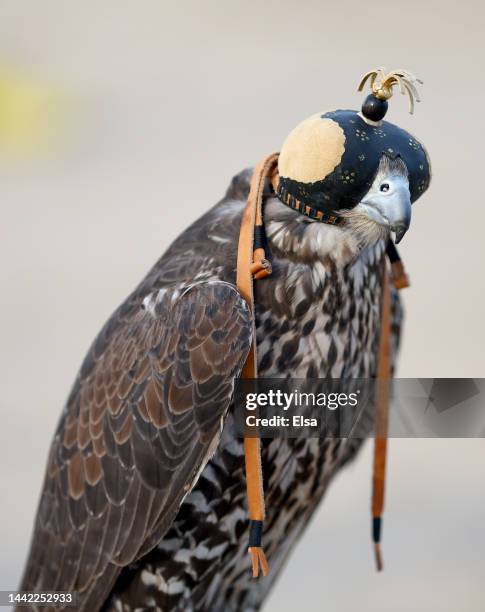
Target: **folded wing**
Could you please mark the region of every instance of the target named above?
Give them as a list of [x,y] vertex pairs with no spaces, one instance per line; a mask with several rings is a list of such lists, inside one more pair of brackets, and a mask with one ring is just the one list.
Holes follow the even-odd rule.
[[248,306],[233,286],[222,282],[204,282],[183,290],[161,290],[136,303],[126,302],[106,324],[88,354],[62,416],[52,445],[22,589],[40,591],[51,590],[78,591],[78,609],[95,610],[103,603],[121,569],[155,545],[169,527],[185,495],[190,491],[217,444],[222,423],[232,397],[234,381],[241,371],[251,343],[252,325]]

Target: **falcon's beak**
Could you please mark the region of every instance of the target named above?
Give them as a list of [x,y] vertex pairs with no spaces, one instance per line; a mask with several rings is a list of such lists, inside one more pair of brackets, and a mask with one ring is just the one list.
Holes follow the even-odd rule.
[[368,216],[374,221],[389,228],[395,235],[395,243],[399,243],[409,228],[411,220],[411,201],[408,180],[400,176],[393,176],[381,180],[379,185],[371,189],[362,200],[360,204],[364,207]]

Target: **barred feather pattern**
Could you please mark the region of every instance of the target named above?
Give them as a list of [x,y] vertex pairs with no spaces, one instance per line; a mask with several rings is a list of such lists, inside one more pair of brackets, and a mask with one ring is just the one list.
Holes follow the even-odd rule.
[[[358,439],[278,439],[262,441],[262,456],[267,512],[263,540],[270,567],[269,577],[256,581],[251,579],[247,552],[248,528],[242,441],[234,436],[233,410],[227,393],[247,351],[249,334],[243,306],[227,289],[211,296],[208,308],[232,302],[218,323],[226,334],[230,312],[238,312],[239,327],[232,331],[237,358],[227,349],[224,360],[233,360],[228,370],[221,369],[227,401],[206,424],[203,444],[187,446],[197,455],[181,475],[173,478],[172,491],[161,507],[159,497],[168,494],[149,481],[143,503],[139,500],[130,518],[132,523],[113,563],[108,563],[106,573],[91,572],[80,609],[130,611],[138,610],[236,612],[259,609],[324,494],[333,476],[358,453],[361,443]],[[340,229],[321,225],[316,242],[313,223],[273,198],[268,200],[265,210],[266,225],[273,258],[273,275],[256,283],[256,334],[259,374],[268,377],[309,377],[362,378],[375,376],[380,322],[381,276],[385,247],[384,239],[355,253],[355,239],[322,257],[322,244],[337,239]],[[171,246],[121,308],[122,312],[165,313],[167,300],[176,301],[193,285],[234,284],[238,233],[242,211],[249,189],[249,170],[234,178],[224,199],[186,230]],[[22,588],[47,588],[54,583],[46,571],[40,581],[39,559],[46,561],[45,545],[54,547],[51,533],[37,530]],[[393,291],[393,353],[397,352],[403,312],[397,294]],[[156,347],[165,332],[164,343],[176,343],[174,326],[167,336],[168,322],[158,322]],[[113,526],[109,514],[88,538],[106,538]],[[364,438],[372,426],[372,414],[362,414],[358,425]],[[44,492],[39,510],[41,517],[51,511],[48,492]],[[175,325],[178,336],[187,330],[187,318],[179,317]],[[283,235],[288,227],[297,248],[293,249]],[[53,565],[51,571],[68,574],[69,568]],[[71,586],[79,585],[79,572],[69,578]],[[222,433],[215,435],[216,424],[223,423]],[[132,542],[132,531],[139,533],[137,542]],[[54,581],[60,590],[68,582]],[[115,429],[120,432],[124,426],[117,421]]]

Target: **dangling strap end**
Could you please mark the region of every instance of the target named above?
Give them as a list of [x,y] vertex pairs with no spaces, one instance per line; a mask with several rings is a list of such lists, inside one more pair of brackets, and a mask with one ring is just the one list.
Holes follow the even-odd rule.
[[382,557],[381,546],[379,542],[374,542],[374,551],[376,566],[377,571],[379,572],[383,570],[383,562]]
[[262,535],[263,521],[257,520],[251,520],[250,523],[249,546],[248,551],[251,557],[252,569],[252,578],[258,578],[260,569],[264,577],[268,574],[268,565],[266,557],[262,548]]
[[382,520],[382,516],[374,516],[373,519],[372,527],[375,559],[377,571],[382,571],[383,565],[381,546],[380,542],[381,538]]

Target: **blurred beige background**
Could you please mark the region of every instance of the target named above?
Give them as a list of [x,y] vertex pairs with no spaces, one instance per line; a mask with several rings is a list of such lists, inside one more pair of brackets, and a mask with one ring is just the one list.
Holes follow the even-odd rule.
[[[399,372],[400,376],[483,376],[484,314],[484,264],[483,141],[485,89],[480,72],[484,49],[484,3],[477,1],[378,2],[270,1],[86,1],[0,1],[0,84],[1,304],[0,487],[0,589],[15,589],[23,566],[49,444],[60,411],[88,345],[106,319],[178,233],[222,195],[232,175],[277,148],[295,123],[318,110],[360,107],[362,96],[355,91],[361,73],[377,65],[414,70],[425,82],[415,116],[408,116],[406,99],[396,95],[387,118],[411,130],[429,147],[435,177],[430,190],[415,206],[413,224],[400,249],[412,279],[412,287],[405,292],[407,319]],[[266,606],[266,611],[477,611],[484,608],[485,493],[483,479],[484,443],[480,440],[393,441],[391,445],[388,498],[384,532],[385,574],[374,573],[369,531],[371,445],[334,485]]]

